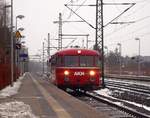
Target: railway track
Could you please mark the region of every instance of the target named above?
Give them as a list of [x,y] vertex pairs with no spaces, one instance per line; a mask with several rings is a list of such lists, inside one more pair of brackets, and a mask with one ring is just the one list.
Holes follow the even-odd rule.
[[125,111],[119,110],[113,106],[110,105],[103,101],[96,99],[93,97],[87,94],[85,94],[81,92],[82,93],[78,93],[78,95],[75,95],[75,97],[89,105],[93,108],[97,110],[98,112],[102,112],[107,114],[109,117],[110,118],[136,118],[134,117],[133,116],[129,114],[124,112]]
[[150,82],[150,76],[142,76],[128,75],[124,75],[112,74],[109,74],[105,75],[105,78],[112,78],[119,79],[123,80],[121,79],[129,80],[142,81],[146,82]]
[[[105,81],[106,87],[112,90],[113,91],[118,91],[124,94],[119,94],[122,96],[120,97],[116,96],[112,94],[112,96],[104,96],[95,92],[87,92],[83,98],[83,96],[78,99],[80,99],[86,102],[92,106],[99,110],[103,109],[105,113],[105,109],[108,114],[109,114],[110,111],[110,116],[115,118],[122,117],[127,117],[146,118],[150,118],[150,113],[149,111],[150,107],[146,107],[149,106],[150,106],[150,86],[139,83],[141,84],[136,84],[134,79],[134,82],[128,81],[118,81],[118,79],[114,80],[116,81],[107,80]],[[114,109],[114,107],[118,109],[120,110],[118,110]],[[103,105],[103,103],[106,104],[108,105]],[[122,112],[119,111],[121,110]],[[146,105],[148,106],[145,106]]]
[[134,83],[130,81],[131,82],[127,81],[129,82],[125,81],[119,81],[113,80],[107,79],[109,80],[105,80],[106,87],[110,89],[110,91],[111,89],[113,93],[113,97],[114,97],[130,101],[134,102],[148,106],[150,106],[150,87],[149,85],[145,85],[141,83],[140,84],[136,84],[136,82],[134,82]]
[[150,86],[139,85],[134,83],[126,82],[118,81],[106,80],[105,83],[106,87],[109,88],[113,89],[113,88],[125,91],[132,92],[139,94],[148,96],[149,98],[150,96]]
[[115,98],[111,97],[107,97],[102,95],[100,95],[95,92],[86,92],[88,93],[84,94],[86,96],[80,96],[80,98],[78,99],[80,99],[91,105],[93,107],[97,109],[98,110],[102,110],[108,114],[111,118],[118,118],[122,117],[125,118],[123,117],[130,118],[150,118],[150,116],[149,111],[143,111],[143,108],[141,113],[141,108],[138,107],[134,105],[129,103],[129,102]]

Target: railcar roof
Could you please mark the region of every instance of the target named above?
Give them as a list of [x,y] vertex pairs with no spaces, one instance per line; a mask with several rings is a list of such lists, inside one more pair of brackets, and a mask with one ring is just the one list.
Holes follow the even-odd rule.
[[85,49],[80,49],[76,48],[78,49],[68,49],[62,50],[57,52],[56,55],[100,55],[97,51],[93,50]]

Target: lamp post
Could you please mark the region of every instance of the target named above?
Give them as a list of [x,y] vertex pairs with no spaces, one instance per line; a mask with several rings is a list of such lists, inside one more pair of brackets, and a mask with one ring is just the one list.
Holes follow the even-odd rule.
[[103,47],[107,50],[106,52],[107,57],[108,55],[108,47],[106,46]]
[[43,70],[42,71],[44,76],[44,41],[43,43]]
[[25,28],[22,27],[18,28],[18,31],[23,31],[24,29]]
[[13,70],[14,66],[14,56],[13,52],[14,54],[14,49],[13,44],[14,46],[13,37],[13,0],[11,0],[11,85],[13,88],[14,75],[13,77],[14,73],[14,68]]
[[105,47],[103,48],[107,50],[106,53],[105,59],[106,61],[105,62],[107,69],[106,73],[107,71],[109,74],[109,69],[108,58],[108,47],[107,46],[103,46]]
[[16,32],[18,30],[17,27],[18,23],[17,25],[18,19],[22,19],[26,16],[22,15],[18,15],[17,17],[16,15]]
[[[22,69],[24,68],[21,68],[20,61],[19,63],[20,58],[19,57],[20,53],[20,49],[17,49],[16,52],[16,56],[15,54],[16,58],[16,65],[17,67]],[[20,30],[21,31],[25,30],[23,29],[25,28],[19,28],[18,30],[18,19],[22,19],[26,16],[22,15],[17,15],[16,18],[16,29],[15,30],[16,32]],[[15,44],[18,43],[20,44],[20,39],[19,41],[16,37]],[[21,38],[21,37],[20,36],[20,38]],[[18,40],[18,41],[17,42],[17,40]]]
[[138,56],[138,76],[140,76],[141,72],[140,57],[140,51],[141,49],[140,50],[141,46],[140,42],[141,44],[140,38],[135,38],[135,40],[139,41],[139,45],[138,52],[139,53]]
[[120,66],[119,67],[119,73],[121,76],[122,72],[122,64],[121,55],[122,47],[121,43],[116,44],[119,46],[119,56],[120,54],[119,62]]

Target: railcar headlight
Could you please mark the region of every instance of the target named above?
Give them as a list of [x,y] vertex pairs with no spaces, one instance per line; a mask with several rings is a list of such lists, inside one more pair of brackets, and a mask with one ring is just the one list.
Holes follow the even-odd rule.
[[89,75],[90,73],[90,76],[94,76],[95,75],[95,71],[91,70],[93,71],[90,71]]
[[64,73],[64,75],[67,75],[65,76],[69,75],[69,71],[65,70]]

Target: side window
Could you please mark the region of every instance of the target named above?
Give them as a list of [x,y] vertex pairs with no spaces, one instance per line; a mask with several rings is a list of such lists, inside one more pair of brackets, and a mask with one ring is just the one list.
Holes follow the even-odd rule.
[[51,66],[55,66],[56,64],[56,57],[52,57],[51,62]]
[[0,56],[0,65],[2,63],[1,54]]
[[2,55],[0,55],[0,64],[4,63],[4,61]]
[[57,66],[62,66],[62,56],[57,56]]
[[100,67],[101,69],[101,60],[99,56],[95,56],[95,65],[96,67]]

